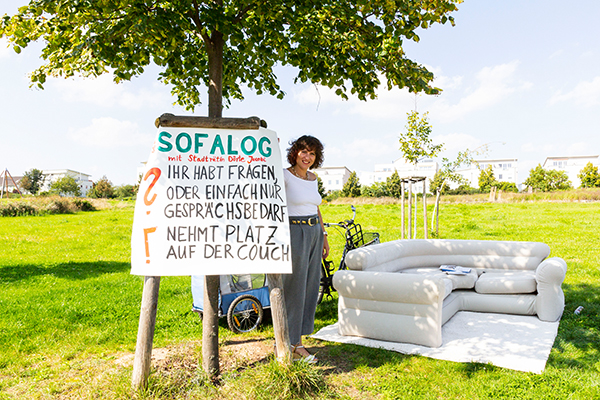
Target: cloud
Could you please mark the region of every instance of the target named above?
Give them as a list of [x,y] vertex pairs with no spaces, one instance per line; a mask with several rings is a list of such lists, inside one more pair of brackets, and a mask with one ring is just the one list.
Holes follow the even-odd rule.
[[0,59],[3,58],[7,58],[14,52],[9,46],[9,44],[6,38],[0,38]]
[[475,111],[487,108],[500,102],[515,92],[529,89],[533,85],[529,82],[516,81],[515,77],[519,61],[514,61],[509,63],[499,65],[492,67],[486,67],[479,71],[475,78],[476,84],[464,97],[454,104],[450,104],[445,99],[441,99],[433,104],[432,109],[432,114],[435,114],[445,121],[449,121],[459,119]]
[[128,121],[122,121],[109,117],[93,119],[90,126],[77,130],[71,131],[71,137],[76,141],[85,145],[97,147],[109,148],[114,147],[124,147],[142,145],[147,145],[153,141],[153,135],[145,134],[141,134],[138,124]]
[[131,84],[124,82],[119,84],[113,83],[113,74],[104,74],[96,78],[53,79],[49,82],[61,93],[64,100],[70,102],[84,102],[93,104],[98,106],[109,107],[117,106],[132,110],[139,110],[146,107],[158,106],[166,104],[172,104],[172,100],[164,86],[158,83],[152,84],[153,90],[143,88],[134,92],[130,90]]
[[[483,145],[482,144],[481,140],[468,134],[458,133],[452,133],[454,134],[438,135],[432,137],[433,142],[437,144],[442,143],[444,144],[444,149],[440,157],[446,157],[450,159],[454,159],[459,151],[463,151],[469,149],[472,151]],[[478,158],[477,154],[473,157]]]
[[[357,139],[349,141],[337,142],[335,144],[327,142],[324,143],[326,151],[325,155],[327,166],[346,166],[360,170],[365,170],[372,171],[375,164],[386,163],[390,163],[401,156],[399,149],[399,142],[398,136],[392,135],[387,135],[361,139]],[[351,166],[347,163],[351,159]]]
[[[567,154],[573,156],[578,156],[589,155],[590,153],[590,147],[589,143],[583,142],[577,142],[570,144],[567,148]],[[594,152],[594,150],[591,151]]]
[[560,91],[556,92],[549,100],[549,104],[552,105],[563,102],[571,102],[578,106],[589,107],[600,105],[600,75],[591,81],[583,81],[577,84],[574,89],[564,94]]

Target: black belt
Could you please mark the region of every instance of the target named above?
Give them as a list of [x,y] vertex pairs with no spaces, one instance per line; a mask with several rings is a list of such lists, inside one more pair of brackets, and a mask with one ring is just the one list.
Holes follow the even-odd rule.
[[290,217],[289,220],[291,224],[305,224],[309,226],[314,226],[318,224],[319,224],[319,220],[317,216],[313,217]]

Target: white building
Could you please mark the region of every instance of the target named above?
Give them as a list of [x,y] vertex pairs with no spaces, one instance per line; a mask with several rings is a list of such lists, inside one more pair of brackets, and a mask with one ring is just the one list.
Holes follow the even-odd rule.
[[49,191],[51,184],[64,177],[70,177],[74,178],[78,185],[82,196],[86,196],[89,190],[93,188],[93,183],[91,179],[91,175],[67,169],[62,169],[58,170],[44,170],[43,174],[45,178],[41,191]]
[[578,176],[578,175],[585,166],[587,164],[591,162],[594,166],[599,166],[599,155],[594,155],[592,156],[581,156],[559,157],[547,157],[542,166],[543,169],[550,170],[552,169],[566,172],[567,176],[575,188],[581,186],[581,181]]
[[369,186],[375,183],[381,183],[386,181],[396,170],[400,178],[415,177],[415,176],[426,177],[427,186],[428,188],[429,183],[434,177],[438,169],[438,163],[431,159],[425,158],[418,161],[416,165],[409,162],[403,158],[399,158],[391,163],[385,164],[376,164],[373,172],[365,172],[361,173],[360,180],[361,185]]
[[[481,160],[475,160],[475,164],[473,164],[468,168],[455,171],[463,176],[471,187],[475,188],[479,188],[479,178],[481,171],[488,168],[488,165],[491,165],[494,176],[498,182],[511,182],[518,186],[518,159],[485,159]],[[455,183],[451,183],[450,187],[455,189],[459,185]]]
[[344,166],[345,167],[325,167],[319,168],[312,170],[322,181],[326,192],[331,192],[337,190],[342,190],[344,185],[350,177],[351,172],[348,168]]

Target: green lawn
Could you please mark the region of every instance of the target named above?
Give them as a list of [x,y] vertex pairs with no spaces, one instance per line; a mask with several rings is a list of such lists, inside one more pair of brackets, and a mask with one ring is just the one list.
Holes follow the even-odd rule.
[[[440,216],[440,237],[462,239],[528,240],[545,242],[552,248],[552,256],[564,257],[569,267],[563,288],[566,299],[565,312],[545,372],[539,375],[506,370],[488,365],[454,363],[341,344],[308,341],[308,345],[320,347],[321,366],[281,377],[277,366],[267,362],[228,374],[218,388],[204,384],[201,374],[180,376],[153,373],[148,392],[141,394],[132,393],[128,387],[132,367],[119,365],[115,360],[134,351],[143,279],[129,274],[130,232],[133,215],[133,206],[77,214],[0,218],[0,398],[147,398],[293,398],[274,384],[293,376],[309,377],[317,382],[307,398],[469,398],[575,398],[580,399],[600,398],[600,320],[599,315],[600,203],[560,202],[507,203],[444,204]],[[198,359],[201,322],[190,310],[192,302],[188,277],[163,277],[161,286],[154,348],[193,343],[192,358]],[[400,205],[359,205],[356,217],[366,231],[379,231],[383,242],[400,238]],[[320,305],[317,316],[317,330],[336,320],[336,301],[332,298]],[[335,222],[351,216],[349,205],[324,205],[321,210],[326,221]],[[248,336],[249,340],[272,339],[273,333],[269,323]],[[338,257],[342,238],[329,230],[334,257]],[[221,320],[220,341],[234,337]],[[574,315],[572,311],[579,305],[585,307],[580,316]]]

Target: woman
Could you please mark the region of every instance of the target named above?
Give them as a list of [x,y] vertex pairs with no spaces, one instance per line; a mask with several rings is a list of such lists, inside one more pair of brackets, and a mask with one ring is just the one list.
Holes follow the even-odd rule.
[[311,136],[305,135],[290,143],[291,147],[287,151],[287,159],[291,166],[284,170],[284,176],[290,225],[292,265],[293,274],[282,274],[283,286],[293,360],[302,360],[313,363],[318,360],[302,346],[302,335],[312,334],[314,327],[314,320],[319,288],[321,259],[328,256],[329,247],[319,208],[322,200],[318,191],[317,176],[308,170],[318,168],[323,163],[323,146],[319,140]]

